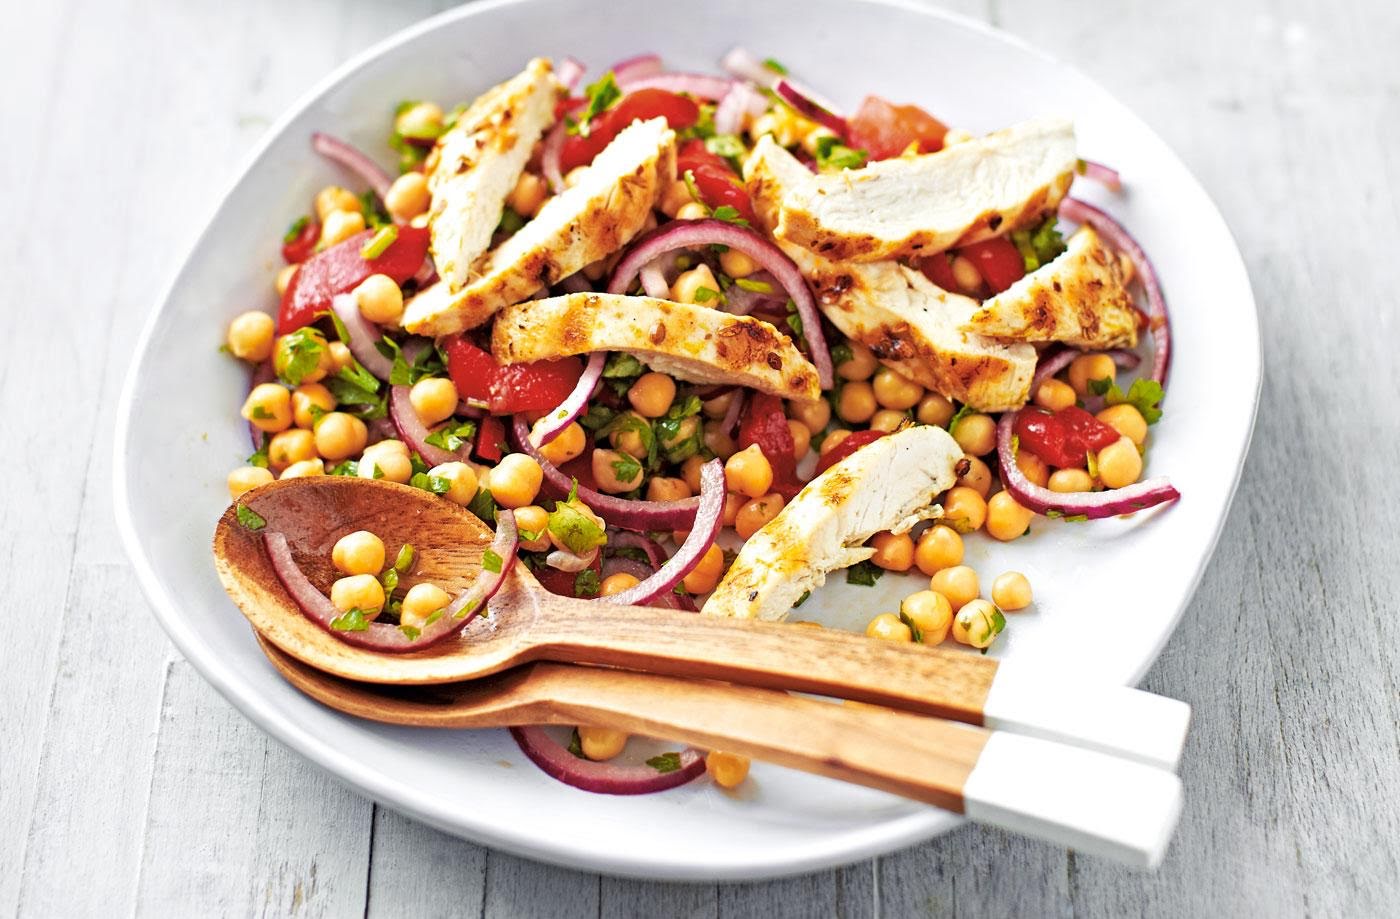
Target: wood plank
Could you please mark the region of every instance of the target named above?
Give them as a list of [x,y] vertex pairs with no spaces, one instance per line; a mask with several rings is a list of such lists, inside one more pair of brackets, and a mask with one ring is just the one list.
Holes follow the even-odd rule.
[[368,896],[365,913],[367,919],[405,917],[445,917],[481,915],[484,909],[487,850],[409,819],[383,807],[375,807]]
[[759,883],[724,885],[719,888],[717,917],[763,917],[767,919],[803,919],[815,915],[828,916],[834,919],[855,919],[879,915],[882,911],[877,896],[876,863],[872,860],[816,874]]
[[486,871],[486,890],[483,915],[492,919],[508,919],[547,916],[551,919],[595,919],[600,913],[600,878],[596,875],[547,865],[493,850],[488,852]]

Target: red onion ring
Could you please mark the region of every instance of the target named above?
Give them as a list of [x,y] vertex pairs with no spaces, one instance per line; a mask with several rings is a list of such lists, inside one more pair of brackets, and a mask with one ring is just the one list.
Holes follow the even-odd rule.
[[643,266],[664,254],[678,249],[720,244],[739,250],[750,257],[772,276],[793,301],[802,320],[804,333],[822,389],[830,389],[834,383],[833,364],[822,332],[821,317],[814,299],[799,269],[776,245],[753,230],[713,218],[695,220],[672,221],[638,238],[616,267],[607,289],[611,294],[624,294]]
[[627,81],[618,80],[618,86],[628,94],[641,89],[652,88],[661,89],[676,93],[685,93],[695,97],[716,101],[722,99],[734,82],[727,78],[703,74],[672,72],[674,73],[662,73]]
[[[256,365],[251,375],[249,386],[249,392],[262,384],[276,381],[276,374],[271,360],[269,359]],[[262,449],[264,436],[272,436],[267,432],[265,432],[250,421],[248,425],[252,443],[255,453]]]
[[599,351],[592,353],[575,387],[559,406],[540,418],[533,427],[529,436],[530,443],[536,447],[544,446],[559,436],[586,408],[595,388],[601,379],[606,361],[606,352]]
[[312,132],[312,147],[318,153],[353,173],[371,187],[380,199],[384,198],[392,182],[390,175],[364,153],[343,140],[322,132]]
[[[1029,389],[1032,399],[1042,383],[1064,370],[1077,358],[1088,352],[1072,348],[1064,348],[1040,358]],[[1136,353],[1121,349],[1115,349],[1100,353],[1108,355],[1119,368],[1131,370],[1140,365],[1142,359]]]
[[750,81],[759,86],[776,91],[776,85],[779,80],[784,80],[804,97],[829,112],[835,113],[839,111],[836,105],[809,87],[771,69],[753,53],[742,47],[736,47],[726,54],[721,63],[722,68],[739,79]]
[[[602,493],[579,484],[578,497],[591,509],[612,525],[642,532],[684,530],[694,525],[700,502],[698,497],[666,502],[633,501]],[[512,436],[518,448],[539,462],[546,480],[562,492],[569,493],[575,481],[541,455],[529,441],[530,428],[523,415],[517,414],[512,417]]]
[[774,91],[800,114],[827,127],[844,140],[849,134],[849,125],[846,119],[837,114],[826,105],[816,100],[804,89],[800,89],[785,78],[780,78],[773,86]]
[[720,134],[739,134],[743,129],[745,116],[761,114],[767,107],[768,101],[747,82],[736,82],[720,101],[713,116],[715,131]]
[[615,530],[608,534],[608,547],[613,548],[621,548],[638,549],[646,554],[652,569],[660,568],[668,560],[668,555],[658,542],[644,534],[623,530]]
[[[767,302],[779,303],[781,309],[782,298],[770,293],[745,289],[736,283],[726,291],[726,303],[723,308],[732,315],[744,316],[752,314],[757,307]],[[773,284],[777,281],[767,272],[759,271],[745,279]]]
[[417,638],[411,638],[397,625],[385,622],[370,621],[365,631],[349,631],[334,629],[330,623],[342,614],[309,580],[296,563],[285,536],[278,532],[266,532],[263,536],[264,546],[277,577],[305,615],[332,635],[350,645],[376,651],[397,653],[421,650],[459,632],[499,590],[517,557],[518,535],[513,513],[507,510],[498,511],[496,535],[489,548],[502,560],[499,572],[492,572],[482,568],[473,583],[446,607],[441,617],[422,628]]
[[580,271],[566,277],[559,281],[557,286],[567,293],[577,293],[592,292],[593,288],[591,283],[584,274]]
[[467,460],[470,448],[464,444],[459,451],[454,453],[427,443],[426,438],[431,433],[419,417],[410,400],[410,387],[406,385],[391,386],[388,404],[389,415],[401,437],[412,451],[416,452],[429,466],[437,466],[446,463]]
[[463,400],[458,403],[454,414],[473,419],[479,419],[483,417],[488,413],[486,407]]
[[541,152],[541,169],[553,193],[558,194],[566,190],[560,164],[563,146],[567,138],[567,124],[562,118],[546,135]]
[[560,63],[557,73],[558,80],[571,92],[575,89],[586,68],[584,64],[572,56],[566,56]]
[[1003,413],[997,427],[997,446],[1000,477],[1004,487],[1023,506],[1040,515],[1098,519],[1128,514],[1177,499],[1181,495],[1166,478],[1158,477],[1141,481],[1123,488],[1083,493],[1059,493],[1037,485],[1030,481],[1016,464],[1012,448],[1012,439],[1018,411]]
[[601,794],[624,795],[646,794],[666,790],[690,782],[705,772],[705,759],[701,752],[693,748],[680,751],[680,768],[664,773],[646,765],[619,765],[607,762],[596,762],[575,756],[539,726],[510,727],[512,736],[528,759],[554,779],[582,790]]
[[[610,532],[608,544],[610,548],[635,548],[644,551],[650,560],[650,564],[623,557],[613,557],[605,558],[602,565],[602,574],[604,579],[615,573],[628,573],[641,582],[652,576],[666,561],[668,556],[659,544],[644,535],[627,531],[615,530]],[[650,605],[694,613],[699,611],[688,594],[678,594],[674,590],[658,595]]]
[[381,337],[379,330],[362,315],[353,294],[340,294],[333,297],[331,308],[345,328],[349,338],[345,343],[356,360],[374,376],[382,381],[388,381],[394,364],[376,349],[375,344]]
[[661,57],[654,53],[645,53],[624,59],[614,64],[609,68],[620,88],[641,79],[660,74],[664,69]]
[[670,299],[670,286],[666,281],[661,265],[661,257],[647,263],[640,268],[639,273],[643,289],[648,296],[658,299]]
[[740,415],[746,401],[747,391],[739,390],[734,395],[721,421],[720,428],[723,433],[730,436],[735,436],[735,431],[739,425]]
[[435,282],[437,278],[437,273],[435,264],[430,256],[425,256],[423,264],[411,279],[420,291]]
[[1089,179],[1098,182],[1116,193],[1121,193],[1123,188],[1121,176],[1117,171],[1103,164],[1088,160],[1081,159],[1079,173]]
[[686,538],[675,554],[650,577],[625,591],[606,597],[599,597],[598,601],[616,605],[644,605],[671,591],[697,565],[714,542],[722,527],[723,508],[726,488],[723,465],[719,459],[712,459],[703,466],[700,473],[701,485],[698,508]]
[[619,557],[611,557],[604,560],[602,564],[602,576],[604,580],[614,574],[623,573],[635,577],[639,583],[654,574],[655,568],[633,558]]
[[1149,327],[1154,343],[1153,365],[1151,377],[1165,388],[1170,368],[1171,351],[1170,318],[1158,276],[1144,249],[1122,225],[1102,210],[1079,199],[1067,197],[1060,203],[1059,214],[1074,223],[1090,225],[1117,248],[1127,253],[1133,261],[1149,302]]

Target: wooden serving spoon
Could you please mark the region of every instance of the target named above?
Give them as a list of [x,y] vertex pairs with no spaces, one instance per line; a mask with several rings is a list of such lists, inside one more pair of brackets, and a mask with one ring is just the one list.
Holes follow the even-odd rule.
[[[1183,703],[1131,689],[1069,682],[1063,673],[1025,669],[981,656],[915,644],[880,641],[837,630],[798,628],[787,624],[738,620],[564,597],[545,591],[523,564],[517,564],[489,607],[490,615],[476,618],[458,635],[418,652],[390,654],[354,648],[325,631],[301,612],[278,580],[262,547],[261,531],[282,532],[300,569],[325,594],[338,575],[331,563],[331,548],[343,534],[368,529],[384,540],[390,560],[406,542],[414,547],[417,561],[402,586],[430,580],[454,596],[472,583],[494,534],[468,510],[422,490],[381,481],[336,476],[280,480],[245,494],[220,519],[214,538],[215,564],[225,589],[254,627],[281,650],[321,671],[356,681],[404,685],[445,683],[481,678],[527,662],[542,660],[592,664],[829,695],[1060,740],[1175,769],[1184,740],[1190,709]],[[242,504],[267,522],[258,532],[239,524],[235,511]]]
[[598,725],[646,736],[665,738],[705,749],[722,749],[805,771],[886,791],[966,815],[972,819],[1143,868],[1159,864],[1181,810],[1182,782],[1169,771],[1076,747],[867,705],[854,707],[758,688],[565,664],[535,663],[470,683],[422,687],[388,687],[356,683],[330,676],[295,660],[259,635],[261,648],[278,671],[299,691],[329,707],[360,718],[391,724],[441,728],[488,728],[527,724]]

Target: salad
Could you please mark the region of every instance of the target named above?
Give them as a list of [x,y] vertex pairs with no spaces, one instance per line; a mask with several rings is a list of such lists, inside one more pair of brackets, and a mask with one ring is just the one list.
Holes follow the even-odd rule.
[[[789,620],[831,571],[870,585],[886,571],[922,573],[928,584],[867,624],[870,637],[935,644],[949,639],[984,651],[1033,596],[1024,574],[999,572],[988,589],[964,559],[965,539],[1019,540],[1038,516],[1072,524],[1134,513],[1178,498],[1165,478],[1143,478],[1150,429],[1159,419],[1171,356],[1167,310],[1151,261],[1110,215],[1068,193],[1079,177],[1120,188],[1115,171],[1079,158],[1070,121],[1045,116],[977,138],[914,106],[870,96],[848,117],[780,65],[737,48],[723,59],[724,76],[667,71],[654,54],[623,60],[583,87],[583,64],[539,59],[466,106],[407,100],[391,115],[384,150],[366,153],[323,133],[311,145],[351,176],[353,188],[326,186],[283,236],[277,312],[247,311],[228,326],[225,350],[254,368],[243,410],[254,452],[227,477],[233,499],[276,478],[341,474],[411,485],[466,507],[498,532],[476,585],[456,598],[431,583],[399,584],[412,571],[412,546],[388,547],[372,532],[345,533],[331,559],[343,576],[325,597],[300,576],[282,538],[264,533],[274,568],[307,615],[347,642],[387,653],[419,649],[458,633],[519,563],[556,594],[734,617]],[[743,781],[748,762],[724,753],[664,753],[664,765],[616,766],[627,736],[582,725],[564,745],[535,727],[517,733],[528,755],[552,774],[598,790],[652,790],[708,771],[726,788]],[[398,175],[378,165],[392,151]],[[1150,361],[1135,349],[1150,337]]]

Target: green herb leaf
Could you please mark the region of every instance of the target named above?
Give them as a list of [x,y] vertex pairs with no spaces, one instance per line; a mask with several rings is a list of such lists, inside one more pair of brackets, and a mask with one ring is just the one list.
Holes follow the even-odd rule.
[[769,70],[781,76],[786,76],[789,72],[788,68],[773,58],[770,57],[763,60],[763,66]]
[[293,222],[289,227],[283,237],[283,242],[289,244],[297,240],[300,235],[309,224],[311,219],[307,216],[303,215]]
[[852,360],[854,356],[853,351],[848,341],[842,341],[830,348],[833,366],[838,367]]
[[954,434],[958,425],[964,417],[976,411],[968,404],[963,404],[949,421],[947,427],[948,434]]
[[236,518],[239,524],[250,531],[258,531],[262,529],[266,526],[266,520],[246,505],[239,503],[236,508]]
[[911,631],[911,637],[913,642],[917,644],[923,642],[922,632],[916,623],[902,609],[899,613],[899,618]]
[[746,291],[765,294],[772,294],[775,290],[771,283],[764,281],[754,280],[747,278],[739,278],[734,280],[734,283],[742,289]]
[[711,211],[711,216],[719,220],[732,224],[746,228],[750,226],[749,221],[743,218],[737,208],[729,205],[723,205]]
[[596,82],[585,88],[585,96],[588,100],[588,105],[579,121],[570,132],[584,136],[588,135],[591,120],[617,102],[623,95],[616,82],[613,72],[609,70]]
[[486,488],[480,488],[468,506],[468,510],[484,522],[494,527],[496,520],[497,507],[491,492]]
[[583,752],[581,744],[581,738],[578,729],[574,728],[571,733],[567,748],[570,753],[576,757],[581,759],[586,758]]
[[863,586],[874,586],[885,571],[869,560],[865,560],[847,568],[846,580],[848,584]]
[[477,427],[475,421],[467,420],[455,424],[449,423],[428,435],[425,439],[426,443],[454,453],[466,444],[471,442],[476,433]]
[[642,471],[642,466],[633,457],[623,452],[618,460],[613,461],[611,465],[618,480],[625,483],[630,483],[636,480]]
[[303,382],[304,378],[316,370],[320,363],[325,350],[324,340],[316,330],[308,326],[283,336],[278,340],[274,362],[280,378],[290,386],[298,386]]
[[1024,269],[1028,272],[1033,271],[1053,260],[1065,251],[1066,246],[1056,226],[1056,216],[1052,214],[1034,228],[1013,231],[1009,236],[1022,256]]
[[331,620],[330,626],[333,630],[361,632],[368,630],[369,621],[364,611],[359,608],[353,608],[342,615]]
[[261,444],[256,452],[251,455],[246,459],[249,465],[265,468],[269,468],[269,456],[268,452],[271,436],[265,432],[261,439]]
[[579,423],[586,429],[593,432],[605,427],[619,414],[614,410],[600,404],[589,405],[588,411],[579,419]]
[[793,605],[791,609],[797,609],[802,605],[810,598],[811,592],[809,589],[803,593]]
[[411,544],[405,543],[400,549],[393,564],[394,569],[402,573],[406,573],[411,567],[413,563],[415,555],[415,550]]
[[696,289],[694,296],[696,303],[701,304],[707,303],[712,300],[718,300],[717,305],[721,305],[727,302],[725,295],[719,291],[705,286],[701,286]]
[[416,640],[421,636],[421,630],[413,626],[405,624],[401,624],[399,627],[401,632],[411,641]]
[[391,567],[382,573],[380,577],[380,581],[385,593],[386,597],[392,594],[399,584],[399,573],[396,569]]
[[1087,384],[1090,390],[1094,395],[1103,396],[1114,386],[1112,378],[1090,379]]
[[678,771],[681,767],[680,753],[672,751],[664,753],[646,760],[646,764],[662,774]]
[[493,550],[488,548],[483,554],[482,559],[482,566],[484,570],[493,573],[501,573],[503,566],[503,560],[501,556]]
[[1135,407],[1143,417],[1147,424],[1152,425],[1159,421],[1163,413],[1158,406],[1164,396],[1164,391],[1161,385],[1153,380],[1145,378],[1134,379],[1125,395],[1115,384],[1107,392],[1106,401],[1108,405],[1129,404]]
[[393,224],[387,224],[379,229],[362,247],[360,251],[361,258],[368,260],[375,259],[382,255],[398,239],[398,227]]
[[521,229],[526,223],[525,218],[509,206],[504,206],[497,228],[497,232],[502,232],[508,235],[513,235]]
[[361,211],[367,228],[376,230],[393,223],[384,209],[377,195],[373,189],[367,189],[360,197]]
[[423,472],[419,472],[412,475],[409,484],[413,487],[428,491],[437,495],[442,495],[451,490],[451,481],[445,477],[433,476]]
[[267,420],[275,417],[260,404],[253,406],[251,414],[252,420]]
[[574,555],[584,556],[607,543],[605,528],[581,508],[579,502],[573,500],[556,502],[554,511],[548,515],[548,531]]
[[574,586],[574,592],[577,597],[597,597],[600,592],[600,581],[598,572],[592,568],[586,568],[576,575]]
[[621,378],[633,378],[641,375],[646,369],[639,359],[629,353],[617,352],[610,355],[605,364],[603,377],[608,379]]
[[854,149],[841,143],[836,136],[822,136],[817,139],[815,157],[819,168],[823,170],[856,169],[863,167],[868,159],[869,153],[862,149]]
[[1098,475],[1098,469],[1097,458],[1095,452],[1091,450],[1086,450],[1086,465],[1088,473],[1091,478],[1097,479]]

